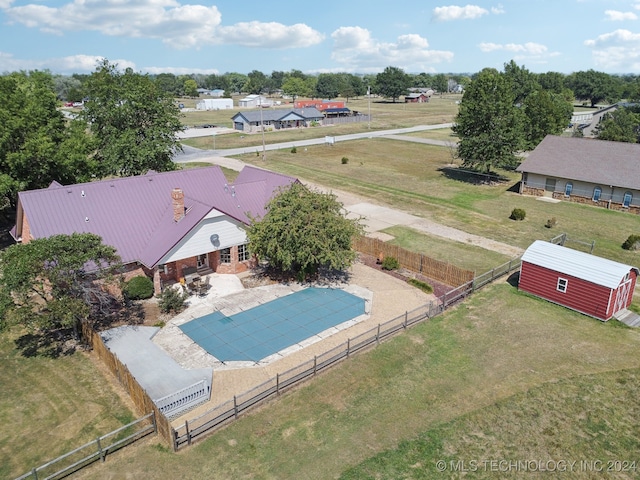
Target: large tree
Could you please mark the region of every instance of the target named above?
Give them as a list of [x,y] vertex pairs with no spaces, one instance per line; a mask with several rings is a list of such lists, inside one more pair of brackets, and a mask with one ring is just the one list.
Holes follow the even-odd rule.
[[332,99],[338,97],[343,86],[343,81],[340,75],[329,73],[323,73],[318,75],[317,81],[315,89],[315,93],[318,98]]
[[613,103],[619,100],[622,90],[622,83],[618,78],[603,72],[591,70],[576,72],[566,77],[565,82],[566,86],[574,92],[576,99],[585,100],[590,100],[591,107],[595,107],[597,103],[606,100]]
[[285,273],[296,275],[300,280],[314,274],[321,268],[325,268],[342,270],[350,266],[356,257],[356,253],[352,248],[352,239],[363,231],[358,220],[346,218],[343,214],[343,207],[334,194],[327,194],[311,190],[297,183],[280,192],[270,201],[266,215],[262,218],[253,220],[247,231],[250,251],[260,258],[267,259],[271,266]]
[[296,77],[289,77],[283,82],[282,86],[282,90],[284,94],[289,96],[295,101],[299,97],[304,97],[309,96],[313,93],[306,81],[300,78]]
[[182,149],[177,134],[183,127],[180,121],[180,111],[172,96],[159,87],[149,76],[136,73],[130,69],[120,72],[115,65],[104,60],[87,81],[85,86],[88,97],[81,115],[86,120],[95,141],[96,148],[94,157],[98,165],[98,176],[120,175],[126,176],[143,174],[150,170],[167,171],[176,169],[172,159],[175,152]]
[[525,144],[524,146],[527,150],[535,148],[544,138],[547,134],[559,135],[566,129],[570,121],[573,110],[572,104],[564,96],[546,90],[538,89],[523,99],[523,103],[521,107],[524,113]]
[[0,320],[0,327],[9,324],[21,324],[33,331],[46,332],[61,329],[77,329],[79,323],[86,320],[92,315],[97,315],[113,305],[113,297],[105,287],[105,280],[116,271],[119,265],[119,259],[113,247],[103,245],[99,236],[86,233],[69,235],[60,235],[34,240],[26,244],[15,244],[0,252]]
[[383,72],[377,74],[376,79],[376,88],[375,92],[380,94],[388,98],[392,98],[394,103],[395,103],[400,96],[406,94],[411,84],[411,77],[398,67],[389,66],[385,68]]
[[72,183],[89,180],[94,172],[89,152],[92,148],[81,121],[65,120],[61,112],[57,110],[57,103],[52,76],[48,72],[37,72],[15,73],[0,77],[0,165],[0,206],[15,203],[18,191],[46,187],[54,180],[64,183]]
[[610,113],[605,114],[596,127],[595,131],[596,137],[600,140],[604,140],[633,143],[638,143],[640,140],[640,114],[631,107],[627,108],[621,107]]
[[494,69],[483,69],[467,87],[460,104],[452,131],[460,138],[457,154],[463,161],[463,166],[478,169],[489,173],[493,167],[514,167],[518,162],[517,153],[523,149],[523,111],[514,105],[515,96],[512,87],[512,83],[503,75]]

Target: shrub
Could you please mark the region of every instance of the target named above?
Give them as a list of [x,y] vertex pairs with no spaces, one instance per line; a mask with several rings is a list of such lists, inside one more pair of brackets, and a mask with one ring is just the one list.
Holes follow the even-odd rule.
[[410,278],[408,281],[408,283],[418,288],[426,293],[432,293],[433,291],[433,287],[427,283],[419,280],[418,279]]
[[185,302],[188,297],[188,293],[169,287],[164,289],[160,295],[158,304],[160,309],[163,313],[176,312],[181,311],[184,307]]
[[147,299],[153,297],[154,289],[153,281],[149,278],[145,276],[136,276],[125,283],[123,290],[124,295],[131,300]]
[[381,265],[384,270],[395,270],[399,268],[400,268],[400,266],[399,262],[396,258],[392,257],[386,257],[382,260]]
[[555,217],[551,217],[553,218],[548,219],[545,225],[546,228],[552,228],[557,225],[557,221]]
[[640,234],[631,234],[625,241],[622,245],[622,248],[626,250],[636,250],[640,249]]
[[297,153],[297,147],[293,146],[295,147],[292,147],[290,152],[293,154]]
[[341,162],[344,166],[344,164],[348,164],[349,161],[348,157],[342,157]]
[[524,220],[526,213],[524,209],[516,208],[514,208],[511,213],[511,214],[509,218],[513,220],[520,221]]

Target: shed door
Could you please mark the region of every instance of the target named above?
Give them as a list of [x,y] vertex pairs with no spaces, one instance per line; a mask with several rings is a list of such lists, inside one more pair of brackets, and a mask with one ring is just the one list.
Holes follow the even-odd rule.
[[623,283],[619,286],[614,308],[612,313],[614,314],[623,309],[626,308],[628,298],[631,292],[631,286],[632,282],[630,278]]

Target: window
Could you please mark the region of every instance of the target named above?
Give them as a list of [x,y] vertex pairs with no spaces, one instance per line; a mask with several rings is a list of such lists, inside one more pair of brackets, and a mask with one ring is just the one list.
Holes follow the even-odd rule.
[[238,246],[238,253],[239,261],[246,261],[250,258],[248,246],[247,244],[243,244]]
[[563,293],[565,293],[567,290],[568,284],[568,280],[563,278],[558,278],[557,283],[557,290]]
[[595,187],[593,192],[593,196],[592,198],[594,202],[598,202],[599,201],[601,197],[602,191],[601,187],[597,186],[598,187]]
[[623,207],[628,208],[630,205],[632,200],[632,196],[631,192],[627,192],[624,194],[623,201]]
[[231,263],[231,249],[229,248],[225,248],[220,251],[220,259],[221,263],[225,263],[227,264]]
[[573,186],[572,182],[567,182],[565,186],[565,195],[566,197],[570,197],[573,187]]

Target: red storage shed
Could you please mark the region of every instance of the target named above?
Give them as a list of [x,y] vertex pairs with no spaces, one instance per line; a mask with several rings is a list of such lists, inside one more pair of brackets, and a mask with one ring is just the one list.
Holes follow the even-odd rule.
[[609,320],[618,312],[627,308],[631,302],[639,271],[637,268],[544,241],[536,241],[523,253],[519,282],[519,289],[550,301],[604,321]]

